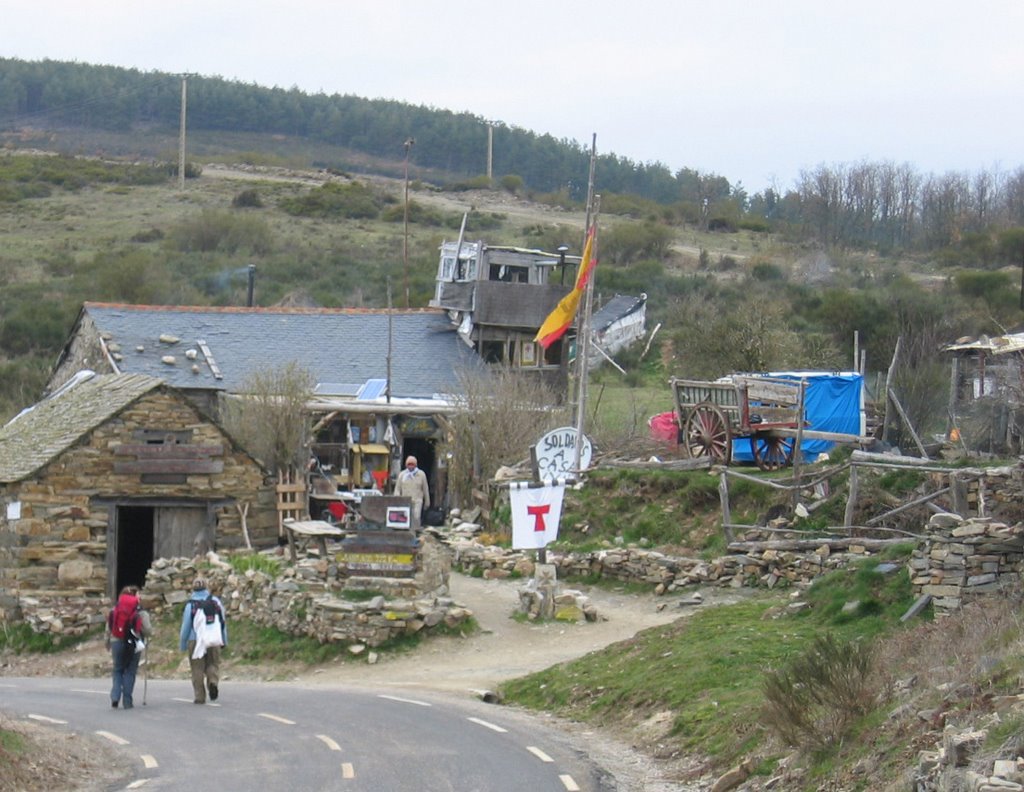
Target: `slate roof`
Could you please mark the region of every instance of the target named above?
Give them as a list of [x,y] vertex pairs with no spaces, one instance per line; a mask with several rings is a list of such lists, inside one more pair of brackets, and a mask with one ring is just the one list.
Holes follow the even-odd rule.
[[[458,371],[481,365],[476,355],[457,337],[456,330],[443,310],[383,310],[151,306],[86,302],[81,313],[91,319],[106,342],[116,350],[119,372],[154,375],[181,389],[208,389],[240,392],[253,372],[275,368],[293,361],[311,372],[317,384],[334,383],[354,390],[369,380],[387,378],[389,312],[392,330],[391,359],[391,393],[398,398],[426,398],[459,392]],[[160,342],[161,335],[180,339],[175,343]],[[163,363],[164,356],[174,356],[174,364]]]
[[142,396],[163,384],[159,378],[137,375],[96,375],[65,388],[21,413],[0,429],[0,483],[9,483],[23,480],[76,443],[81,438]]
[[643,294],[639,297],[617,294],[594,313],[591,319],[591,325],[594,332],[604,331],[616,321],[625,317],[636,311],[646,303],[647,295]]

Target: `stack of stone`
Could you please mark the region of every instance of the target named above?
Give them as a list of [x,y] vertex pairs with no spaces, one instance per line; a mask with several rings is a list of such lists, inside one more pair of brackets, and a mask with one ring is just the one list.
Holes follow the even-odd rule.
[[988,518],[974,517],[965,520],[956,514],[940,513],[932,516],[929,522],[926,540],[915,550],[909,564],[913,583],[919,594],[931,596],[936,615],[945,615],[973,599],[1019,587],[1021,571],[1024,567],[1024,524],[1011,526]]

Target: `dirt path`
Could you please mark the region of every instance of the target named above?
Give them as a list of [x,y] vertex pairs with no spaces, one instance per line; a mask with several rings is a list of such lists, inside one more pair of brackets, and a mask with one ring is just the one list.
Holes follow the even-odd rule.
[[[384,658],[372,665],[346,663],[318,668],[299,680],[308,683],[357,683],[399,687],[417,687],[476,695],[483,691],[493,690],[500,682],[540,670],[629,638],[644,629],[671,622],[694,611],[693,607],[681,608],[679,597],[657,597],[652,594],[632,594],[591,587],[584,591],[598,608],[599,620],[591,623],[530,623],[511,618],[518,605],[517,590],[522,581],[484,580],[453,573],[450,584],[452,597],[460,604],[471,609],[481,629],[466,638],[451,637],[431,639],[412,653]],[[705,603],[721,602],[739,596],[713,591],[704,593]]]

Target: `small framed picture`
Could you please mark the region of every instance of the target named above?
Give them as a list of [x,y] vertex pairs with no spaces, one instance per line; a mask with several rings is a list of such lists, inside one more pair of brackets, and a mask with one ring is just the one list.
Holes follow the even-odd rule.
[[531,366],[536,365],[536,347],[535,342],[523,342],[521,348],[521,366]]
[[386,526],[389,528],[409,528],[411,524],[411,511],[410,507],[388,507],[386,514]]

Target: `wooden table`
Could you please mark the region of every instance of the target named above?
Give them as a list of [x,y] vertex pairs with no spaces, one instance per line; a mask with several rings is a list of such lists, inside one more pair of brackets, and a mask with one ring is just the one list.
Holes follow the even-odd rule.
[[300,536],[313,539],[317,542],[321,558],[327,558],[327,552],[326,541],[328,537],[341,538],[345,536],[345,531],[338,527],[322,520],[300,520],[286,519],[283,523],[288,532],[288,538],[290,553],[293,562],[297,562],[296,537]]

